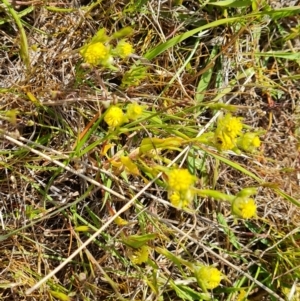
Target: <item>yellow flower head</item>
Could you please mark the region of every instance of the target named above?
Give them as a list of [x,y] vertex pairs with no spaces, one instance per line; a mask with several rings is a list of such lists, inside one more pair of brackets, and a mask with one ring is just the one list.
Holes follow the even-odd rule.
[[242,118],[232,117],[232,115],[228,113],[223,117],[218,120],[217,129],[219,131],[226,133],[230,138],[234,139],[238,136],[241,135],[243,126],[241,119]]
[[134,51],[132,45],[125,40],[121,40],[116,47],[116,49],[115,49],[118,56],[122,58],[125,58],[132,54]]
[[168,185],[170,190],[179,191],[186,191],[190,189],[194,184],[196,179],[195,180],[195,176],[191,175],[187,169],[172,169],[168,174]]
[[260,147],[261,143],[260,138],[257,136],[256,135],[252,141],[252,145],[257,148]]
[[133,104],[129,104],[127,108],[127,112],[126,116],[131,120],[135,120],[139,118],[143,112],[143,107],[136,103],[131,103]]
[[222,278],[222,274],[217,268],[210,266],[203,266],[199,267],[196,267],[194,272],[197,279],[198,283],[206,289],[213,289],[217,287],[220,283],[223,277]]
[[194,195],[193,189],[189,189],[187,190],[182,192],[174,191],[169,191],[169,199],[172,205],[180,209],[184,209],[189,208],[192,201],[193,201]]
[[254,199],[245,197],[236,197],[232,202],[232,207],[231,209],[233,214],[239,217],[244,219],[248,219],[253,217],[256,216],[256,211],[257,207],[255,202]]
[[124,121],[124,114],[122,110],[119,107],[115,106],[110,106],[106,112],[105,117],[104,115],[104,120],[108,125],[110,128],[114,128],[120,126]]
[[240,118],[233,117],[232,116],[226,125],[226,132],[230,137],[234,138],[241,134],[242,128],[243,126],[241,121]]
[[226,114],[226,115],[218,120],[217,129],[215,130],[214,139],[214,143],[216,147],[220,150],[230,150],[236,147],[236,141],[237,137],[241,135],[242,131],[243,125],[241,121],[241,118],[234,117],[233,118],[231,114]]
[[105,63],[109,61],[109,49],[103,43],[99,42],[88,45],[79,51],[81,52],[80,53],[84,59],[86,63],[88,63],[95,66],[101,64],[101,63]]
[[149,248],[147,245],[143,245],[138,249],[135,250],[129,254],[129,257],[132,263],[139,265],[140,265],[143,263],[147,262],[149,255]]
[[258,137],[256,133],[252,133],[248,132],[249,133],[246,133],[242,136],[239,138],[237,143],[239,148],[240,148],[245,151],[250,152],[254,152],[261,144],[260,138]]
[[214,142],[216,147],[221,151],[226,150],[230,150],[234,148],[236,144],[236,139],[234,139],[229,136],[224,132],[216,130],[214,137],[215,142]]

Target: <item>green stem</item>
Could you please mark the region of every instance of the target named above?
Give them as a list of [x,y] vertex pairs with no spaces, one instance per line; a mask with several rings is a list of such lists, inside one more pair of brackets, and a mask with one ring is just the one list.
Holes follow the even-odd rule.
[[26,34],[18,14],[7,0],[2,0],[2,1],[7,8],[9,12],[15,21],[15,22],[19,29],[20,35],[20,54],[23,61],[27,68],[29,69],[30,65],[29,55],[28,48],[28,44]]
[[211,197],[217,200],[223,201],[227,201],[230,203],[237,197],[233,195],[231,195],[225,194],[221,192],[215,190],[205,189],[195,189],[195,191],[199,196],[204,197]]

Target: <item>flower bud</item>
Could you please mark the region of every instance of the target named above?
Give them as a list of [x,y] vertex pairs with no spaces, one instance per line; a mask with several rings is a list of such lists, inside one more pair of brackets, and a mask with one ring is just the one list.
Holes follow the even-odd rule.
[[140,105],[136,103],[131,103],[133,104],[129,104],[127,108],[127,112],[126,115],[129,120],[135,120],[139,118],[143,112],[143,106]]
[[238,217],[245,219],[248,219],[256,216],[256,211],[257,207],[255,202],[254,199],[246,197],[236,197],[232,202],[231,210],[233,214],[237,216]]
[[239,148],[247,152],[254,152],[261,144],[261,142],[257,134],[248,132],[249,133],[246,133],[238,139],[237,144]]
[[134,51],[132,45],[125,40],[121,40],[118,44],[115,49],[116,54],[120,57],[123,58],[125,58],[131,55]]

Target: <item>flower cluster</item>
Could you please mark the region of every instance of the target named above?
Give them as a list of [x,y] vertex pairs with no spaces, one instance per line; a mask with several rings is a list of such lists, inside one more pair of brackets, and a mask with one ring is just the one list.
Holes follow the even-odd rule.
[[172,169],[168,174],[168,193],[169,199],[173,205],[179,208],[183,209],[189,207],[194,197],[194,184],[196,180],[195,176],[191,175],[187,169]]
[[111,40],[117,38],[121,37],[130,33],[130,31],[122,30],[118,32],[111,37],[108,37],[105,33],[105,28],[101,28],[92,39],[91,42],[85,45],[81,48],[79,52],[83,58],[85,62],[93,66],[98,66],[100,65],[114,69],[117,69],[112,66],[115,57],[118,57],[124,59],[131,55],[134,51],[132,45],[125,40],[127,39],[121,39],[118,43],[116,47],[110,44]]
[[216,147],[220,150],[229,150],[233,149],[236,145],[237,141],[237,137],[241,135],[243,126],[241,119],[242,118],[232,117],[232,115],[228,113],[223,117],[218,120],[217,128],[214,135],[214,140]]
[[245,133],[242,132],[243,127],[242,118],[234,117],[229,113],[222,117],[218,120],[217,127],[213,135],[213,143],[220,151],[227,150],[233,150],[238,152],[240,149],[249,152],[255,152],[258,147],[260,147],[261,142],[258,136],[258,133],[253,133],[249,132]]
[[122,109],[114,105],[110,106],[106,112],[104,118],[104,120],[111,129],[116,128],[122,125],[124,123],[129,121],[127,120],[136,120],[142,115],[144,108],[144,107],[136,103],[132,103],[127,106],[127,112],[128,113],[124,114]]
[[222,273],[216,268],[212,266],[201,266],[199,267],[194,267],[194,273],[197,280],[197,281],[202,288],[206,290],[209,289],[213,289],[217,287],[220,283],[223,277]]

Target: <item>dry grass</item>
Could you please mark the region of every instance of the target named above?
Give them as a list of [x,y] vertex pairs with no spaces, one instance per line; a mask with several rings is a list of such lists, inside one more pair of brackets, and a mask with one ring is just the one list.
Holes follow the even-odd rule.
[[[196,1],[183,1],[182,7],[159,1],[102,1],[94,2],[75,0],[68,3],[44,1],[11,1],[16,12],[23,12],[22,21],[28,43],[29,66],[25,67],[24,49],[20,51],[20,31],[4,1],[0,7],[0,102],[1,106],[0,189],[1,199],[0,300],[206,300],[190,269],[179,260],[215,265],[227,277],[210,294],[212,300],[299,300],[299,217],[300,178],[299,144],[300,134],[299,83],[300,65],[299,50],[300,10],[283,11],[280,4],[258,1],[260,12],[270,11],[269,15],[246,17],[252,13],[251,5],[239,8],[221,8]],[[237,107],[236,115],[244,118],[244,123],[261,131],[262,146],[256,154],[217,153],[215,149],[190,144],[139,157],[136,162],[140,174],[133,175],[113,165],[123,153],[135,158],[143,138],[195,137],[214,127],[219,110],[210,106],[216,103],[232,104]],[[233,196],[246,187],[257,186],[258,217],[247,221],[233,218],[228,203],[198,197],[194,203],[195,212],[191,213],[175,209],[167,200],[166,175],[153,167],[158,166],[187,166],[198,178],[197,187],[215,189]],[[129,41],[135,46],[136,56],[117,62],[118,71],[97,68],[91,69],[83,64],[78,49],[87,43],[100,28],[106,28],[109,35],[129,25],[135,30]],[[109,103],[127,104],[133,101],[146,105],[148,117],[142,122],[126,124],[121,132],[110,133],[102,118]],[[148,76],[137,86],[121,88],[123,74],[139,61],[147,67]],[[151,253],[148,261],[140,265],[133,263],[134,248],[130,248],[130,240],[140,240],[143,234]],[[211,22],[201,34],[177,41],[171,39]],[[121,226],[114,221],[116,211],[129,224]],[[263,56],[269,51],[289,53],[287,57],[273,55]],[[48,280],[34,290],[29,290],[41,279]],[[103,151],[108,142],[115,144],[105,155]],[[162,50],[157,46],[167,41],[173,42]],[[225,15],[236,20],[221,23]],[[170,251],[174,257],[165,254]]]

